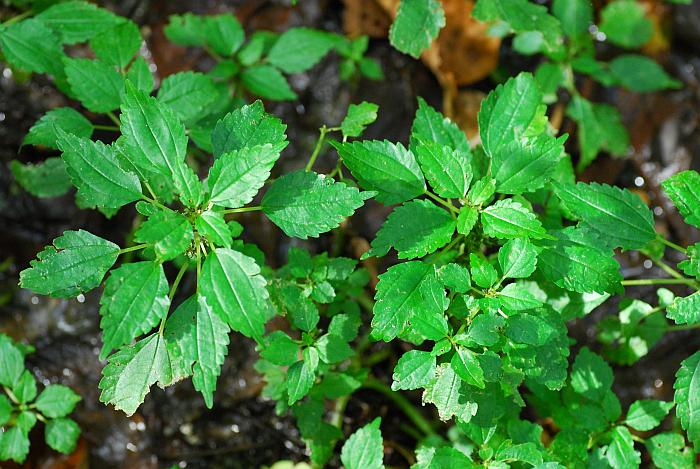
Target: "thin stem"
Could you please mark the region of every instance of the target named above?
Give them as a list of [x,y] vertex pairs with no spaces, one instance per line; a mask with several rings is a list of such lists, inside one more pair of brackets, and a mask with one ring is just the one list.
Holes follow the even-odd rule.
[[5,386],[3,386],[3,389],[13,403],[18,404],[19,404],[19,401],[11,389]]
[[338,428],[342,430],[343,419],[344,417],[344,413],[351,396],[351,394],[347,394],[340,397],[336,400],[334,407],[333,413],[331,419],[331,424]]
[[110,119],[111,120],[119,127],[121,124],[119,120],[113,112],[109,111],[106,114]]
[[685,325],[681,325],[669,326],[667,327],[667,331],[678,331],[691,330],[700,328],[700,324],[687,324]]
[[105,125],[96,124],[92,124],[93,128],[100,130],[115,131],[119,132],[120,130],[121,129],[117,126]]
[[435,263],[447,252],[460,242],[462,238],[461,234],[457,236],[447,245],[439,252],[438,252],[432,260],[431,263]]
[[[168,208],[159,202],[156,198],[152,198],[142,194],[142,199],[162,209],[168,209]],[[143,183],[146,184],[148,183]]]
[[330,131],[325,125],[320,128],[320,134],[313,151],[307,164],[304,171],[308,172],[311,170],[319,154],[325,139],[326,134]]
[[146,248],[150,244],[145,243],[144,244],[140,244],[125,248],[121,249],[120,248],[119,255],[138,250]]
[[447,201],[427,190],[423,193],[442,205],[446,207],[452,212],[456,214],[459,214],[459,210],[451,203]]
[[10,26],[10,25],[20,21],[34,14],[34,11],[30,9],[5,21],[1,23],[0,24],[2,26]]
[[[177,288],[189,265],[189,260],[186,260],[181,267],[170,290],[168,297],[171,302],[176,292]],[[164,314],[159,327],[158,334],[162,336],[164,331],[165,326],[168,315]]]
[[657,239],[663,244],[684,254],[688,254],[687,253],[686,249],[681,246],[670,241],[660,235],[657,235]]
[[189,265],[189,260],[188,260],[183,263],[183,264],[178,272],[178,273],[172,286],[168,296],[170,300],[172,300],[175,294],[177,288]]
[[231,209],[227,209],[222,211],[219,212],[223,214],[239,213],[257,211],[263,210],[261,206],[252,206],[250,207],[244,207]]
[[379,380],[372,378],[367,378],[362,387],[368,389],[376,391],[382,394],[396,405],[414,424],[421,431],[427,436],[436,434],[431,424],[414,406],[414,405],[399,393],[392,391],[392,389]]
[[686,279],[681,274],[660,259],[653,259],[651,260],[655,263],[672,277],[678,279]]
[[689,279],[671,279],[663,278],[661,279],[644,279],[624,280],[620,283],[624,286],[632,286],[655,285],[673,285],[682,284],[691,285],[695,282]]

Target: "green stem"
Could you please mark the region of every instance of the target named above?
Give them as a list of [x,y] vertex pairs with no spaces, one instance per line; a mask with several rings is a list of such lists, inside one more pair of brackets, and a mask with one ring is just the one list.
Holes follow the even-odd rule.
[[[176,292],[177,288],[187,269],[189,265],[189,259],[183,263],[183,264],[178,272],[173,284],[168,295],[169,299],[171,302]],[[165,314],[162,319],[158,330],[159,336],[163,334],[164,329],[168,315]]]
[[119,255],[121,255],[130,252],[146,248],[150,244],[145,243],[144,244],[140,244],[125,248],[121,249],[120,248]]
[[26,18],[34,14],[34,11],[30,9],[1,23],[0,24],[2,26],[9,26]]
[[319,130],[320,134],[313,151],[307,164],[304,171],[308,172],[311,170],[319,154],[325,140],[326,135],[330,130],[324,124]]
[[119,120],[113,112],[109,111],[106,114],[110,119],[111,120],[115,123],[118,128],[121,124]]
[[459,209],[458,209],[451,203],[447,201],[427,190],[423,193],[435,201],[449,209],[452,213],[459,214]]
[[331,424],[338,428],[342,430],[342,427],[345,410],[352,394],[348,394],[340,397],[336,400],[331,420]]
[[250,207],[244,207],[231,209],[227,209],[222,211],[219,212],[223,214],[239,213],[257,211],[263,210],[261,206],[252,206]]
[[670,241],[660,235],[657,235],[657,239],[663,244],[684,254],[688,254],[687,253],[686,249],[681,246]]
[[685,325],[681,325],[669,326],[667,327],[667,331],[678,331],[691,330],[700,328],[700,324],[687,324]]
[[13,403],[18,404],[19,404],[19,401],[11,389],[5,386],[3,386],[3,389]]
[[120,128],[117,126],[106,125],[92,124],[93,128],[100,130],[115,131],[119,132]]
[[684,277],[678,272],[660,259],[652,259],[653,262],[657,264],[660,268],[666,272],[672,277],[678,279],[680,279],[689,280]]
[[362,361],[362,365],[366,367],[371,367],[383,361],[392,355],[392,351],[390,347],[385,347],[373,353],[368,356]]
[[414,405],[399,393],[394,391],[382,382],[373,378],[367,378],[362,387],[368,389],[376,391],[382,394],[396,405],[414,424],[421,431],[427,436],[436,434],[431,424],[414,406]]
[[620,283],[624,286],[632,286],[655,285],[673,285],[682,284],[691,285],[695,282],[689,279],[671,279],[663,278],[661,279],[646,279],[624,280]]

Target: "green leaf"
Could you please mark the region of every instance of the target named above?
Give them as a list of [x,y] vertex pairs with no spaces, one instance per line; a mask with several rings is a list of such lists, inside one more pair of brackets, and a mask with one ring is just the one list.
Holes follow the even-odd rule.
[[617,426],[611,431],[612,436],[611,441],[605,453],[605,456],[609,464],[615,469],[627,469],[640,467],[641,461],[641,456],[639,452],[634,449],[634,441],[628,429],[623,426]]
[[185,162],[188,139],[185,133],[185,128],[170,108],[136,88],[128,81],[120,116],[125,149],[134,165],[148,173],[155,173],[172,179],[174,185],[181,197],[182,202],[193,208],[200,203],[202,198],[201,185],[197,177]]
[[86,201],[99,207],[112,208],[117,208],[142,198],[141,186],[138,176],[122,168],[112,147],[99,142],[69,134],[59,130],[59,137],[57,143],[62,152],[62,157],[66,164],[68,173],[78,191],[78,195]]
[[20,185],[31,194],[38,197],[53,197],[63,195],[73,186],[66,170],[66,166],[63,160],[58,157],[51,157],[38,164],[23,164],[14,159],[10,164],[10,168],[15,178]]
[[549,232],[556,236],[557,240],[552,242],[544,242],[543,247],[538,256],[538,268],[545,278],[561,288],[582,293],[595,292],[602,293],[619,291],[622,278],[619,265],[613,256],[612,250],[604,248],[604,243],[596,237],[591,236],[582,229],[571,227],[558,232]]
[[700,292],[696,292],[686,297],[677,297],[672,304],[667,307],[666,312],[667,317],[672,320],[677,324],[695,324],[700,323]]
[[170,15],[169,22],[164,28],[164,32],[169,41],[182,46],[204,46],[206,43],[206,17],[189,13],[182,15]]
[[124,79],[112,66],[97,60],[78,58],[64,58],[65,73],[72,92],[76,97],[88,110],[99,113],[104,113],[119,108],[124,87]]
[[232,243],[232,235],[230,229],[225,220],[224,215],[220,212],[216,212],[211,210],[207,210],[199,215],[195,221],[195,227],[198,233],[206,238],[205,239],[216,246],[230,248]]
[[464,293],[468,291],[471,286],[470,274],[467,268],[461,265],[454,263],[449,263],[439,268],[437,272],[439,280],[448,288],[453,292]]
[[348,342],[338,335],[332,334],[325,334],[317,340],[316,345],[321,359],[324,363],[331,364],[339,363],[349,358],[354,355],[353,349],[349,346]]
[[279,157],[282,145],[278,144],[274,146],[266,144],[250,147],[244,147],[239,150],[232,150],[221,155],[215,161],[209,172],[207,183],[210,195],[210,201],[217,205],[233,208],[238,208],[252,201],[254,197],[269,177],[271,169]]
[[102,391],[100,397],[101,402],[114,405],[117,410],[123,410],[128,416],[132,415],[143,401],[151,386],[157,382],[162,387],[171,384],[175,377],[175,366],[169,353],[163,336],[155,333],[129,346],[124,347],[109,357],[108,363],[103,370],[99,386]]
[[77,404],[82,398],[71,389],[66,386],[53,384],[46,387],[40,394],[35,402],[36,407],[45,417],[52,418],[57,418],[64,417],[71,413]]
[[106,273],[113,265],[119,254],[119,246],[83,230],[77,231],[66,231],[62,236],[55,239],[52,246],[47,246],[37,256],[37,260],[31,261],[31,267],[20,272],[20,285],[39,294],[63,298],[71,298],[82,292],[86,292],[98,286]]
[[665,402],[657,400],[637,400],[629,408],[625,422],[629,426],[634,429],[640,431],[648,431],[660,425],[675,403],[669,402]]
[[410,147],[412,151],[421,143],[427,143],[431,142],[457,150],[461,153],[467,155],[470,153],[470,146],[464,133],[457,125],[432,107],[422,98],[418,96],[418,106],[411,130]]
[[526,285],[519,283],[512,283],[505,286],[498,294],[498,298],[505,309],[512,311],[519,311],[536,308],[541,306],[542,302],[535,297],[530,291]]
[[138,52],[143,42],[138,26],[132,21],[127,20],[119,24],[94,36],[90,41],[90,45],[97,58],[106,63],[124,69]]
[[436,310],[435,305],[424,298],[420,288],[427,278],[435,275],[435,266],[417,261],[411,261],[393,266],[380,276],[377,287],[376,300],[372,322],[372,336],[388,342],[404,331],[410,317],[416,315],[423,315],[440,314],[443,310]]
[[219,97],[219,93],[212,79],[202,73],[188,71],[172,74],[164,79],[157,93],[157,100],[170,108],[180,120],[186,124],[191,124],[197,121],[205,112]]
[[260,274],[260,269],[253,259],[234,250],[225,248],[217,248],[207,256],[201,271],[199,283],[200,290],[216,314],[228,323],[232,329],[260,342],[264,331],[264,324],[269,318],[269,310],[268,293],[265,287],[266,281]]
[[278,69],[269,65],[255,65],[248,68],[244,69],[240,76],[242,85],[253,94],[262,98],[280,101],[289,100],[295,100],[297,97],[296,93],[291,89],[286,79]]
[[534,272],[537,262],[537,250],[530,242],[527,238],[516,238],[505,243],[498,253],[498,259],[501,269],[503,278],[527,278]]
[[0,33],[0,47],[5,58],[13,66],[28,71],[40,73],[49,73],[58,77],[63,76],[63,65],[62,60],[64,53],[57,35],[41,21],[37,19],[27,19],[2,29]]
[[280,299],[293,326],[303,331],[308,332],[312,331],[316,326],[320,318],[318,309],[305,292],[300,288],[294,285],[287,285],[279,290]]
[[0,460],[5,461],[13,460],[18,463],[23,463],[29,451],[29,439],[27,435],[25,435],[19,427],[12,427],[0,434]]
[[124,20],[108,11],[85,1],[68,1],[51,6],[35,17],[40,20],[47,26],[61,36],[63,44],[71,44],[85,42],[101,32],[111,28]]
[[93,131],[93,127],[89,120],[73,108],[65,107],[61,107],[49,111],[43,116],[32,126],[22,142],[22,145],[32,144],[45,146],[49,148],[58,149],[57,141],[58,139],[58,129],[70,134],[80,137],[90,138]]
[[528,0],[478,0],[472,12],[472,16],[480,21],[491,22],[502,22],[507,23],[511,30],[517,33],[536,31],[542,34],[546,51],[555,51],[561,47],[562,40],[560,23],[557,19],[549,14],[545,6],[533,3]]
[[505,199],[499,201],[483,210],[481,214],[481,219],[485,235],[497,238],[509,238],[526,237],[536,239],[544,238],[548,236],[545,230],[533,212],[521,204],[510,199]]
[[585,347],[581,349],[574,362],[571,374],[571,385],[574,391],[593,401],[600,402],[611,387],[613,380],[613,371],[603,358],[602,358]]
[[426,188],[423,175],[414,155],[400,144],[394,144],[386,141],[367,141],[337,144],[334,145],[343,161],[353,175],[366,190],[377,191],[376,200],[388,205],[401,203],[423,194]]
[[8,397],[4,394],[0,394],[0,425],[5,425],[9,420],[11,416],[13,409],[12,404]]
[[76,422],[67,418],[50,419],[46,424],[45,429],[45,441],[52,449],[65,454],[70,454],[75,450],[80,432],[80,428]]
[[245,39],[245,33],[242,26],[236,17],[231,14],[222,14],[213,16],[204,16],[204,38],[207,44],[217,53],[224,56],[232,56],[241,46]]
[[626,129],[622,124],[620,114],[614,107],[602,104],[595,104],[579,96],[574,96],[567,108],[567,114],[578,123],[578,136],[580,151],[580,157],[577,167],[579,171],[588,166],[596,157],[601,150],[608,150],[615,156],[624,156],[629,144],[629,139]]
[[616,45],[627,48],[635,48],[640,47],[647,43],[651,38],[653,34],[653,26],[652,21],[645,16],[645,10],[642,5],[633,0],[618,0],[605,6],[601,12],[601,17],[599,28],[605,35],[607,40]]
[[400,51],[418,59],[424,50],[428,48],[439,32],[445,25],[445,14],[441,3],[436,0],[401,0],[398,11],[390,30],[389,37],[391,44]]
[[315,381],[315,375],[319,359],[318,351],[313,346],[304,350],[304,359],[293,364],[287,371],[287,383],[288,403],[290,406],[305,396],[311,389]]
[[593,22],[593,7],[590,0],[554,0],[552,6],[552,12],[560,21],[562,29],[568,36],[573,37],[587,32],[589,27]]
[[653,463],[660,469],[694,469],[696,458],[691,448],[686,447],[685,439],[682,434],[672,433],[662,433],[654,436],[647,440],[646,447],[651,456]]
[[[187,218],[182,214],[168,209],[160,209],[153,206],[148,206],[147,216],[149,217],[141,225],[135,233],[134,238],[136,242],[152,244],[156,255],[162,261],[174,259],[186,251],[192,242],[194,235],[191,224]],[[136,206],[141,208],[145,206],[140,204]]]
[[435,374],[436,364],[436,357],[432,354],[428,352],[417,350],[412,350],[403,354],[398,361],[394,369],[392,377],[393,381],[391,387],[393,391],[404,390],[411,390],[426,386],[431,382]]
[[267,344],[259,354],[262,358],[276,365],[285,366],[290,366],[298,360],[298,355],[300,346],[285,333],[281,331],[274,331],[266,337]]
[[346,115],[341,123],[340,127],[344,138],[357,137],[362,134],[366,126],[374,122],[377,118],[378,105],[364,101],[358,104],[350,104]]
[[663,190],[673,202],[687,223],[700,228],[700,175],[695,171],[689,171],[680,172],[663,181],[662,186]]
[[12,389],[18,381],[24,370],[24,358],[21,352],[8,337],[0,334],[0,384]]
[[488,288],[494,285],[498,281],[498,276],[495,268],[481,255],[470,253],[469,257],[471,274],[472,278],[477,285],[483,288]]
[[269,144],[275,146],[287,142],[285,133],[286,127],[279,118],[265,112],[263,105],[259,99],[253,103],[245,105],[233,111],[217,122],[212,133],[212,145],[215,158],[231,151]]
[[37,390],[36,381],[33,375],[28,370],[24,370],[20,377],[14,385],[12,390],[15,395],[21,404],[26,404],[33,400],[37,394]]
[[438,195],[445,198],[465,198],[470,185],[473,172],[471,166],[471,152],[464,153],[460,150],[455,150],[433,142],[421,143],[415,147],[416,156],[422,170],[430,184]]
[[371,192],[360,192],[358,189],[319,174],[299,170],[294,172],[288,173],[275,180],[265,194],[261,203],[262,209],[269,219],[279,227],[289,236],[304,239],[317,236],[335,228],[347,217],[351,216],[366,200],[375,194]]
[[309,69],[319,62],[337,42],[336,36],[328,32],[301,27],[288,29],[277,39],[267,55],[267,62],[285,73],[298,73]]
[[542,187],[552,179],[560,162],[565,155],[564,144],[568,136],[564,135],[556,139],[545,134],[542,134],[526,140],[518,139],[506,144],[492,155],[492,174],[496,181],[496,188],[499,192],[507,194],[518,194],[526,192],[531,192]]
[[564,205],[585,228],[598,233],[605,244],[610,247],[621,247],[625,249],[640,249],[656,237],[652,212],[644,203],[639,196],[627,190],[608,185],[595,183],[561,184],[556,183],[556,193]]
[[213,394],[216,388],[216,382],[226,355],[229,342],[229,328],[207,302],[204,296],[199,295],[197,299],[198,305],[193,334],[194,351],[193,384],[195,389],[201,392],[208,408],[213,408]]
[[148,332],[167,314],[170,304],[168,296],[168,283],[162,265],[158,262],[150,261],[125,264],[112,271],[105,283],[104,293],[100,301],[101,306],[100,313],[102,317],[100,327],[103,332],[103,345],[100,357],[102,361],[114,349],[131,342],[132,339]]
[[700,387],[696,385],[700,379],[700,352],[696,352],[681,363],[681,367],[676,374],[674,401],[676,405],[676,413],[681,422],[681,426],[687,433],[688,440],[691,441],[695,448],[700,448]]
[[[503,147],[523,137],[536,115],[542,101],[542,94],[533,76],[528,73],[521,73],[493,90],[482,103],[478,116],[478,121],[483,148],[488,155],[494,158]],[[476,5],[475,14],[479,7]],[[485,4],[481,0],[478,4]]]
[[450,362],[451,366],[456,374],[467,383],[482,389],[485,387],[484,377],[484,373],[475,353],[471,350],[465,347],[457,346]]
[[346,469],[382,469],[384,452],[382,436],[380,429],[381,420],[378,416],[375,420],[354,432],[347,440],[344,444],[341,451],[341,460]]
[[132,83],[137,89],[150,94],[154,86],[154,79],[148,64],[143,57],[138,56],[131,64],[125,76],[126,79]]
[[650,92],[670,88],[680,88],[682,83],[670,77],[659,64],[647,57],[639,55],[622,55],[617,57],[609,63],[610,71],[613,77],[619,84],[632,91],[639,92]]
[[460,212],[457,218],[456,225],[457,232],[461,234],[466,236],[470,234],[475,225],[479,218],[479,212],[477,208],[472,206],[464,206],[460,208]]
[[463,382],[459,376],[449,364],[443,364],[437,367],[435,379],[426,387],[423,396],[423,403],[428,402],[433,404],[437,407],[440,420],[446,421],[455,416],[460,419],[467,422],[476,414],[477,406],[475,403],[467,401],[464,395],[460,392]]
[[[427,255],[448,243],[451,239],[456,227],[455,221],[447,211],[437,206],[430,201],[417,199],[408,202],[394,209],[380,229],[371,244],[371,249],[362,257],[385,256],[393,245],[401,259],[410,259]],[[420,219],[420,223],[415,222]]]

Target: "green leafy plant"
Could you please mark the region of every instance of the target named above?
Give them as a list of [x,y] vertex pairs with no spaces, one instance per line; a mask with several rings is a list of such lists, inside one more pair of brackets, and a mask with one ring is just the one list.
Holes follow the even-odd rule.
[[34,351],[33,347],[15,343],[4,334],[0,334],[0,383],[4,392],[0,394],[0,451],[0,460],[6,461],[13,460],[21,464],[26,459],[30,446],[29,433],[40,420],[44,425],[44,435],[46,443],[53,449],[62,453],[69,454],[75,449],[80,432],[78,424],[68,416],[81,399],[74,391],[64,385],[48,385],[38,394],[36,379],[24,366],[25,355]]
[[[164,32],[175,45],[204,47],[216,60],[216,65],[205,73],[186,71],[164,77],[156,96],[158,101],[168,106],[184,124],[193,142],[206,152],[213,153],[211,135],[217,122],[231,111],[244,104],[250,95],[273,100],[289,100],[298,98],[284,76],[306,71],[315,65],[333,48],[341,56],[340,76],[348,81],[360,76],[379,80],[384,77],[377,62],[364,56],[368,45],[367,36],[351,40],[340,35],[309,28],[292,28],[281,34],[257,30],[247,41],[241,23],[232,15],[200,16],[188,14],[172,16]],[[6,61],[15,69],[50,75],[57,87],[69,97],[78,100],[91,115],[101,114],[115,125],[95,124],[73,108],[63,107],[50,110],[32,127],[22,143],[57,150],[58,130],[89,139],[95,130],[120,132],[120,123],[114,113],[124,102],[126,81],[147,94],[153,90],[154,79],[146,61],[139,53],[143,41],[139,29],[131,20],[115,15],[88,2],[74,0],[56,4],[44,9],[30,10],[7,21],[0,26],[0,50]],[[51,197],[65,194],[72,186],[61,158],[50,157],[38,164],[12,163],[11,169],[18,183],[36,197]],[[66,53],[66,47],[84,43],[88,45],[93,58],[75,58]],[[83,208],[94,206],[79,195],[76,202]],[[102,208],[107,216],[115,212]],[[154,186],[156,190],[162,185],[159,180]]]

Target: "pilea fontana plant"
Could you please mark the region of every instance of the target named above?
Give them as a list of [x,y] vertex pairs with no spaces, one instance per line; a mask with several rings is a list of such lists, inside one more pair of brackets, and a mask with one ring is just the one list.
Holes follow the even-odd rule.
[[[100,384],[102,400],[132,415],[155,382],[164,387],[192,374],[195,388],[202,392],[208,406],[212,406],[212,395],[229,340],[228,335],[231,329],[261,343],[266,321],[275,314],[260,267],[242,243],[232,240],[242,232],[237,223],[227,223],[226,215],[260,209],[287,234],[304,239],[333,229],[373,194],[303,169],[280,176],[268,187],[259,206],[247,206],[268,179],[272,167],[286,144],[285,127],[280,120],[265,113],[260,102],[241,107],[218,122],[213,133],[214,162],[204,183],[184,161],[188,140],[183,124],[169,107],[127,82],[120,116],[122,137],[110,146],[58,130],[58,146],[79,196],[99,207],[114,209],[133,202],[145,220],[134,233],[135,246],[122,247],[86,231],[68,231],[44,249],[20,277],[21,285],[38,293],[70,298],[99,286],[120,255],[142,249],[143,261],[123,263],[108,275],[101,303],[103,342],[101,357],[109,359]],[[192,296],[169,314],[176,289],[188,269],[196,276],[196,289]],[[171,260],[180,269],[170,285],[163,265]],[[174,200],[160,196],[171,193]]]
[[[0,49],[4,61],[17,71],[46,73],[67,97],[77,100],[88,112],[82,113],[71,107],[61,107],[50,110],[30,129],[23,142],[45,149],[57,149],[57,128],[74,135],[90,138],[94,131],[120,132],[120,123],[115,114],[125,98],[125,84],[127,80],[140,90],[150,93],[156,85],[149,64],[139,52],[144,42],[135,22],[83,1],[70,1],[54,4],[40,1],[30,9],[0,24]],[[172,16],[165,30],[166,37],[177,45],[202,47],[216,58],[217,64],[205,73],[190,71],[178,72],[163,78],[155,98],[169,107],[185,125],[190,139],[206,153],[212,153],[211,134],[216,123],[231,111],[256,96],[272,100],[292,100],[297,98],[285,76],[308,71],[333,49],[341,56],[340,76],[347,81],[361,76],[372,79],[382,79],[382,70],[375,61],[364,56],[368,45],[367,36],[351,40],[337,34],[303,27],[289,29],[282,34],[266,31],[255,31],[247,41],[242,25],[233,14],[202,16],[188,14]],[[37,164],[12,163],[11,169],[17,181],[25,190],[38,197],[52,197],[64,194],[73,186],[61,158],[52,156]],[[90,202],[78,196],[76,202],[82,208],[91,208]],[[163,186],[162,181],[154,181],[152,187],[157,191]],[[105,215],[113,215],[114,211],[101,208]],[[193,154],[203,156],[194,149]]]
[[[576,167],[579,172],[592,163],[600,152],[604,152],[617,157],[627,156],[629,137],[616,107],[601,103],[594,103],[579,91],[582,81],[579,77],[586,76],[606,87],[620,87],[635,92],[651,92],[680,86],[679,82],[673,79],[652,59],[639,53],[622,53],[607,62],[599,60],[597,42],[604,41],[621,50],[636,50],[650,42],[654,34],[654,24],[646,15],[646,5],[635,0],[615,0],[607,3],[599,12],[599,20],[595,21],[593,3],[589,0],[557,0],[550,3],[550,8],[532,0],[477,0],[472,11],[473,18],[491,25],[487,34],[498,37],[513,36],[512,47],[515,51],[525,55],[543,54],[544,58],[536,69],[535,76],[544,94],[544,104],[558,104],[555,127],[560,128],[564,111],[577,124],[578,156]],[[445,13],[439,0],[402,0],[390,32],[390,41],[398,50],[417,58],[427,49],[445,24]],[[670,3],[691,3],[687,0],[677,0]]]
[[33,347],[14,342],[4,334],[0,334],[0,384],[3,388],[0,398],[0,426],[3,430],[0,434],[0,460],[5,461],[13,460],[21,464],[26,459],[30,445],[29,433],[40,420],[44,425],[45,442],[53,449],[62,453],[69,454],[75,449],[80,432],[78,424],[67,416],[73,411],[80,398],[74,391],[64,385],[50,384],[38,393],[36,379],[24,366],[25,355],[34,351]]

